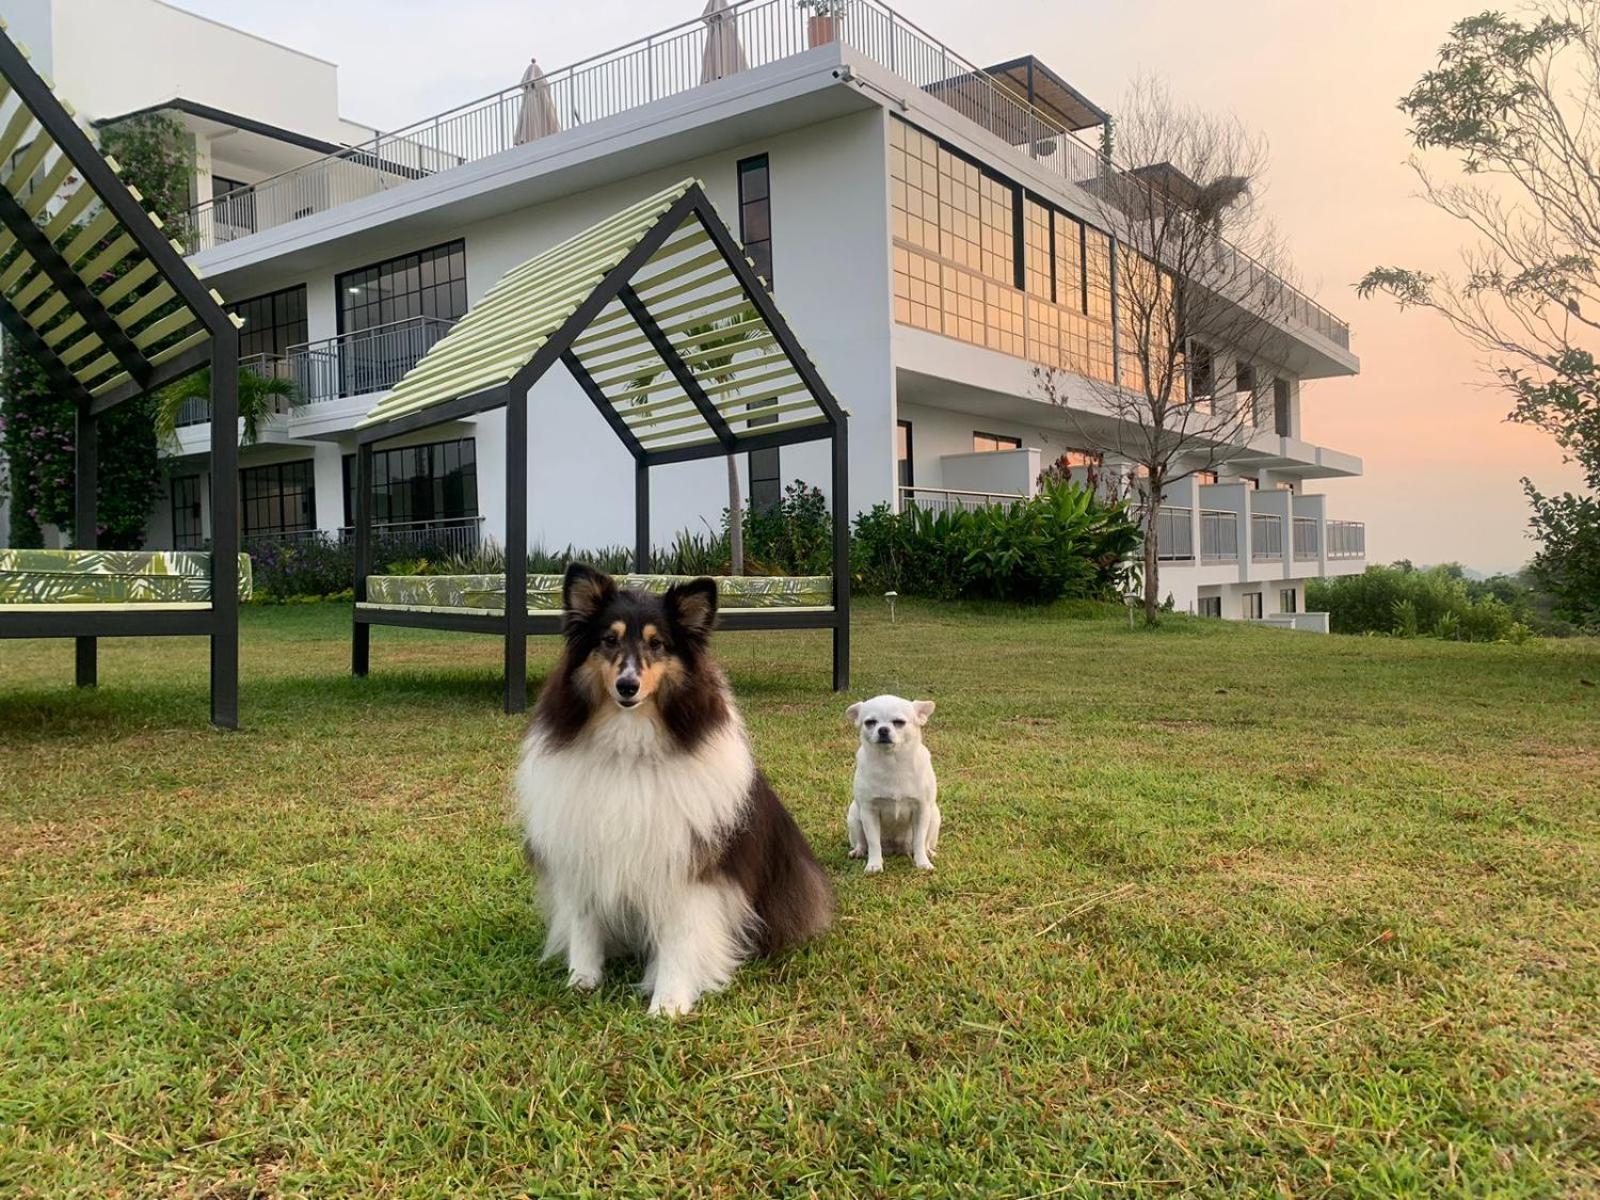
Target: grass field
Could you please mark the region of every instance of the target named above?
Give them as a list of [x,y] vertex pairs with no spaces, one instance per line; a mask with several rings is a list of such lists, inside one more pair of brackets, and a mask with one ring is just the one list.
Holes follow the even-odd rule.
[[[869,604],[856,625],[855,695],[892,690],[940,702],[928,734],[943,785],[944,837],[932,877],[897,859],[876,879],[845,858],[843,826],[854,740],[825,681],[825,634],[727,635],[720,642],[763,763],[839,883],[841,920],[829,938],[777,965],[756,965],[678,1024],[650,1019],[621,966],[597,996],[568,995],[542,944],[504,793],[523,721],[498,714],[495,645],[461,636],[378,631],[370,680],[346,677],[348,609],[327,605],[247,611],[242,732],[207,730],[202,643],[108,642],[98,693],[71,690],[71,644],[0,642],[0,1194],[11,1196],[781,1196],[1600,1195],[1600,644],[1578,642],[1483,646],[1303,635],[1178,618],[1156,633],[1130,631],[1121,614],[981,612],[902,605],[898,624]],[[542,677],[554,647],[535,641],[532,670]]]

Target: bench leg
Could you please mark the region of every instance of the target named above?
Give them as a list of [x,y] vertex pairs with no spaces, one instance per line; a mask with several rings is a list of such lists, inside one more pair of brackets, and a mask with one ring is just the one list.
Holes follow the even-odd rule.
[[96,687],[98,682],[97,661],[97,637],[77,637],[75,641],[75,664],[76,686],[80,688],[89,688]]
[[506,637],[504,643],[504,710],[509,716],[527,711],[526,634],[513,634]]
[[368,675],[370,663],[370,625],[358,622],[353,625],[351,670],[355,677],[364,678]]
[[231,730],[238,729],[239,653],[239,640],[237,626],[230,623],[214,631],[210,639],[211,663],[211,724],[217,728]]

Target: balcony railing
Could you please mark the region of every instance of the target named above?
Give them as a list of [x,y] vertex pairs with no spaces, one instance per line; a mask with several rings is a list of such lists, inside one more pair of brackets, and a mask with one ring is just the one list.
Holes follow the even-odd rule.
[[961,510],[974,511],[982,508],[1009,505],[1027,498],[1017,493],[998,493],[919,487],[900,487],[899,492],[902,510],[913,507],[937,513]]
[[1220,510],[1202,510],[1201,515],[1201,557],[1203,562],[1233,562],[1239,559],[1239,543],[1238,514],[1230,511]]
[[[242,358],[239,364],[241,371],[249,371],[266,378],[292,378],[287,356],[268,353],[262,353]],[[175,426],[181,428],[205,424],[210,422],[210,400],[204,396],[188,399],[180,406]],[[279,414],[286,412],[292,401],[285,399],[275,400],[273,411]]]
[[453,320],[420,316],[291,348],[287,356],[287,372],[298,388],[297,404],[308,405],[339,398],[388,391],[453,327]]
[[1364,558],[1366,553],[1364,523],[1360,522],[1339,520],[1326,521],[1328,553],[1328,559],[1347,559]]
[[1320,556],[1318,521],[1314,518],[1294,517],[1293,522],[1293,553],[1295,561],[1317,561]]
[[[524,90],[521,83],[198,205],[189,213],[194,252],[209,249],[245,234],[274,227],[508,150],[517,144]],[[985,72],[878,0],[840,0],[840,15],[831,23],[834,38],[933,96],[1010,145],[1035,165],[1077,185],[1096,179],[1111,169],[1101,153],[1021,100]],[[547,74],[552,109],[564,128],[602,120],[702,86],[703,55],[709,30],[698,17]],[[786,59],[812,48],[815,9],[796,0],[735,0],[727,11],[751,69]],[[1238,260],[1226,277],[1284,290],[1282,309],[1300,323],[1348,350],[1348,325],[1235,248],[1224,245],[1222,252]]]
[[[378,522],[373,525],[374,540],[378,545],[434,554],[468,554],[478,549],[482,542],[482,515],[406,522]],[[347,526],[337,530],[309,529],[246,535],[242,538],[242,548],[247,552],[259,554],[273,548],[339,544],[352,540],[354,528]]]
[[1283,535],[1282,518],[1274,514],[1252,514],[1251,533],[1252,562],[1281,562],[1283,558]]
[[1163,506],[1157,516],[1157,560],[1163,562],[1188,562],[1194,560],[1193,509]]

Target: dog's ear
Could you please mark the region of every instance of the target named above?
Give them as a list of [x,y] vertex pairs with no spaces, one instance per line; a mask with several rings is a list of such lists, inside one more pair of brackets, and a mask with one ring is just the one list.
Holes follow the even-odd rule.
[[858,702],[848,706],[845,715],[847,720],[851,723],[859,726],[861,717],[862,703]]
[[935,710],[937,704],[930,700],[919,700],[913,702],[912,706],[915,714],[915,718],[919,726],[925,725]]
[[567,624],[570,629],[593,621],[618,592],[613,578],[585,564],[574,562],[568,567],[563,580],[563,607],[567,615]]
[[704,577],[670,587],[664,597],[664,604],[671,624],[678,633],[692,643],[703,645],[709,638],[715,623],[718,606],[717,586],[714,580]]

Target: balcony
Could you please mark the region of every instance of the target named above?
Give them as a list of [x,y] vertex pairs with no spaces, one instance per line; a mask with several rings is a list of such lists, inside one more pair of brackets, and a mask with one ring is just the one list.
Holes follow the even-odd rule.
[[1256,513],[1251,515],[1251,556],[1253,562],[1283,562],[1283,519],[1278,515]]
[[1363,522],[1343,520],[1328,520],[1326,524],[1327,532],[1327,558],[1337,560],[1364,559],[1366,554],[1365,527]]
[[1208,564],[1237,562],[1239,558],[1239,522],[1237,513],[1225,510],[1208,509],[1201,512],[1201,562]]
[[[727,10],[750,70],[782,62],[832,40],[924,91],[1010,147],[1018,159],[1075,185],[1098,180],[1115,168],[1071,129],[1018,92],[1014,80],[979,68],[879,0],[841,0],[841,15],[822,27],[802,0],[735,0]],[[189,210],[192,254],[509,151],[527,139],[518,136],[525,91],[519,82],[484,97],[202,203]],[[701,82],[707,25],[699,16],[546,75],[552,107],[564,129],[596,123],[708,85]],[[1349,327],[1336,316],[1232,247],[1218,249],[1239,261],[1230,278],[1258,271],[1272,289],[1283,289],[1289,317],[1348,351]]]
[[[473,516],[399,522],[378,522],[373,525],[376,547],[412,554],[440,556],[472,553],[482,545],[481,531],[484,517]],[[240,547],[246,552],[258,555],[277,548],[305,548],[346,543],[354,537],[353,527],[347,526],[337,530],[312,529],[244,536]]]
[[296,384],[298,405],[312,405],[336,399],[389,391],[452,327],[455,322],[439,318],[419,316],[290,348],[286,358],[286,376]]
[[[448,332],[455,322],[433,317],[417,317],[290,348],[285,354],[256,354],[240,360],[241,370],[293,383],[296,395],[275,401],[273,414],[287,418],[279,432],[296,437],[295,423],[316,415],[310,407],[333,400],[388,391]],[[198,398],[184,402],[175,425],[181,429],[210,423],[209,400]]]
[[1157,562],[1176,563],[1192,563],[1194,559],[1193,509],[1163,506],[1157,517]]
[[935,513],[958,511],[975,511],[983,508],[1009,505],[1028,498],[1019,493],[969,491],[957,489],[914,487],[902,487],[898,489],[902,512],[912,507]]

